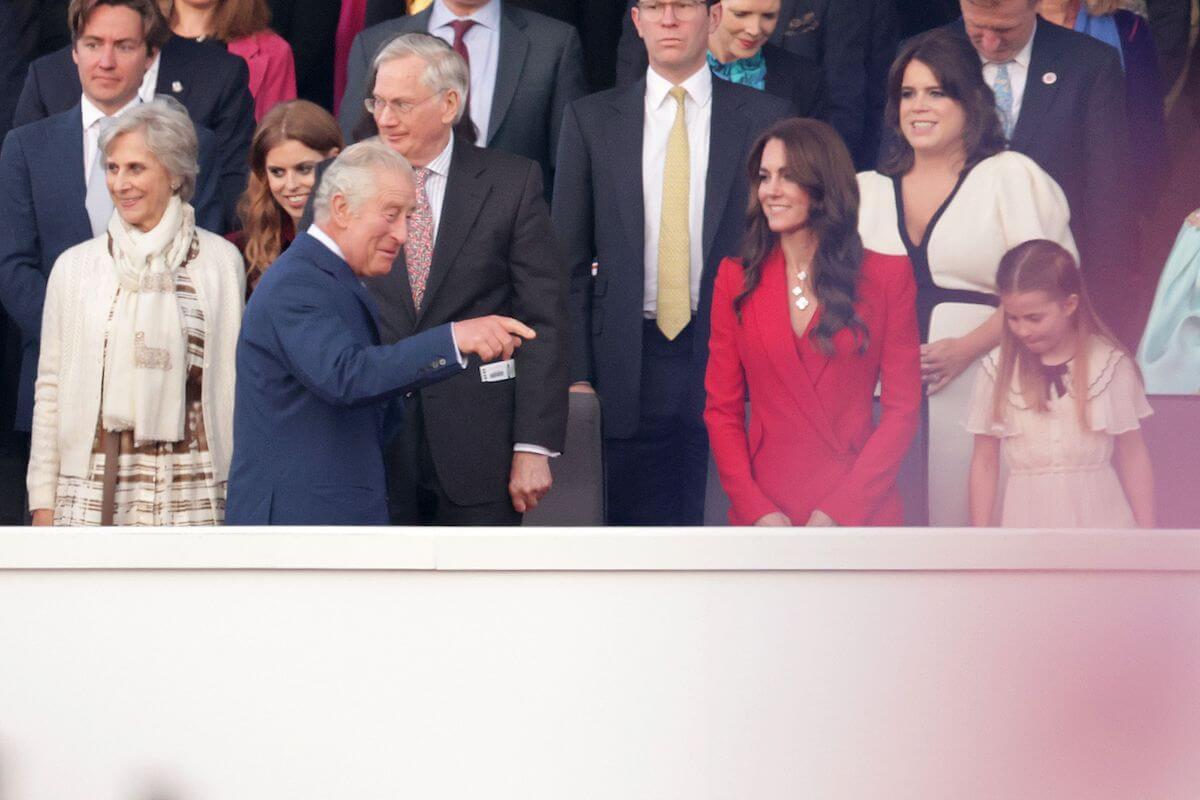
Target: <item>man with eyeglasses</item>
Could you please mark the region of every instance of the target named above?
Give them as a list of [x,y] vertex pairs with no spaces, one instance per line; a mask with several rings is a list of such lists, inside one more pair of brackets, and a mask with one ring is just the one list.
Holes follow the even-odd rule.
[[[873,168],[878,150],[886,93],[886,77],[898,45],[898,20],[895,0],[779,0],[777,23],[767,42],[820,65],[829,102],[827,119],[841,135],[860,170]],[[617,86],[627,85],[643,74],[647,63],[645,50],[627,13],[618,48]],[[630,9],[638,0],[627,0]]]
[[549,461],[563,449],[567,419],[566,278],[544,200],[541,168],[528,158],[477,146],[456,132],[468,91],[467,63],[442,40],[420,32],[393,38],[373,60],[374,79],[367,85],[363,106],[372,116],[382,142],[405,157],[416,171],[416,202],[408,223],[408,240],[390,273],[365,281],[378,304],[381,341],[387,345],[450,321],[493,314],[520,319],[536,331],[536,338],[525,342],[510,360],[485,366],[473,358],[461,375],[407,396],[403,425],[386,455],[390,517],[394,524],[515,525],[547,493],[552,481]]
[[347,62],[347,84],[338,119],[348,139],[354,139],[372,59],[391,40],[402,33],[423,32],[443,39],[468,62],[470,83],[466,114],[478,131],[474,144],[522,155],[537,161],[543,169],[544,187],[548,192],[553,180],[553,163],[564,106],[587,93],[579,35],[571,25],[499,0],[435,0],[418,13],[373,25],[356,36]]
[[569,106],[563,122],[552,214],[570,268],[573,391],[597,391],[602,405],[609,523],[637,525],[702,525],[709,442],[702,419],[712,284],[720,259],[736,253],[744,228],[747,187],[745,157],[755,138],[770,124],[795,112],[786,101],[751,88],[712,78],[706,59],[708,37],[720,20],[721,6],[701,0],[642,0],[630,13],[650,59],[645,76],[630,85],[592,95]]

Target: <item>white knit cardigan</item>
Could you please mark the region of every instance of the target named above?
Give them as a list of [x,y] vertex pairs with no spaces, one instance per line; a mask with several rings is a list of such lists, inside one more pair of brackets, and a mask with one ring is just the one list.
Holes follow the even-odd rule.
[[[45,298],[27,483],[30,509],[54,509],[58,475],[86,477],[101,404],[104,344],[107,337],[108,315],[118,287],[106,234],[70,248],[57,259],[49,277]],[[205,319],[204,374],[201,399],[207,440],[217,481],[226,481],[231,457],[236,345],[244,302],[244,267],[237,247],[215,234],[197,228],[199,252],[188,268]]]

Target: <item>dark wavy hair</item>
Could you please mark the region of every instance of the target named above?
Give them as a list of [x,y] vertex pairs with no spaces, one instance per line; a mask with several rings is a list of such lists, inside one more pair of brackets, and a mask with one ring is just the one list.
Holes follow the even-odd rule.
[[978,54],[966,39],[960,35],[945,29],[936,29],[915,37],[902,47],[890,69],[887,82],[887,99],[884,122],[891,135],[878,168],[879,173],[893,177],[904,175],[913,167],[913,149],[902,133],[899,111],[904,74],[911,61],[919,61],[930,69],[947,95],[962,106],[965,116],[963,139],[967,170],[981,161],[1006,149],[1007,145],[991,88],[984,81]]
[[744,275],[744,289],[733,301],[740,318],[741,307],[760,282],[762,265],[778,244],[779,236],[770,230],[758,197],[760,164],[766,144],[775,139],[782,143],[786,152],[788,177],[805,190],[810,200],[808,224],[818,241],[812,265],[814,291],[822,309],[818,324],[810,331],[810,338],[825,355],[833,355],[833,336],[844,327],[855,332],[859,352],[865,352],[869,344],[869,332],[854,310],[864,251],[858,228],[859,191],[852,159],[841,138],[829,124],[806,118],[791,118],[776,123],[760,136],[750,151],[747,166],[749,190],[746,231],[741,250]]

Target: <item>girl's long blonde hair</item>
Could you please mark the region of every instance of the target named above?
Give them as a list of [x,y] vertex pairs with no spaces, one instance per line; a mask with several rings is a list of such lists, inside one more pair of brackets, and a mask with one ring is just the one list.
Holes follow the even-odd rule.
[[[1128,352],[1097,315],[1085,289],[1080,270],[1070,252],[1052,240],[1030,240],[1009,250],[1001,260],[996,277],[997,290],[1003,307],[1003,298],[1011,293],[1042,291],[1053,301],[1064,302],[1073,294],[1078,298],[1078,305],[1071,318],[1076,344],[1071,377],[1072,393],[1081,425],[1085,431],[1090,428],[1090,416],[1088,412],[1089,358],[1093,340],[1099,339],[1128,356]],[[1021,394],[1026,406],[1043,412],[1049,410],[1047,381],[1038,356],[1022,346],[1005,322],[1002,328],[999,360],[993,398],[992,420],[1002,422],[1015,371],[1018,375]]]

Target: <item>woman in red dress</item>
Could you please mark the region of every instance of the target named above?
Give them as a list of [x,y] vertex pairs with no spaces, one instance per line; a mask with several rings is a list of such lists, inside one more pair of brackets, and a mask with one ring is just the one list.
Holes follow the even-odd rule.
[[[907,258],[864,251],[857,231],[858,191],[852,159],[834,130],[820,121],[796,118],[779,122],[762,135],[750,153],[750,205],[742,258],[722,261],[714,289],[705,419],[722,484],[731,501],[730,522],[739,525],[900,525],[903,509],[894,478],[916,431],[921,399],[918,334],[913,273]],[[874,421],[873,408],[876,385],[881,385],[879,422]]]

